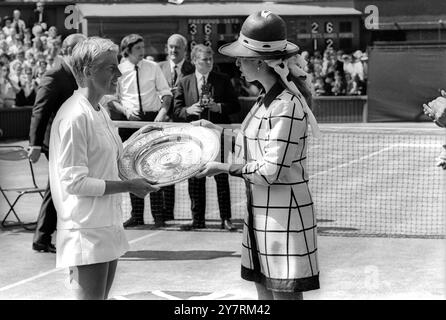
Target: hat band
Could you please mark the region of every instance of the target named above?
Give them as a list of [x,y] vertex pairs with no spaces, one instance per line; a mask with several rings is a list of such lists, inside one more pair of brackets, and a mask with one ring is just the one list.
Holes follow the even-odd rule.
[[245,47],[252,50],[260,52],[265,52],[284,51],[286,48],[287,44],[287,40],[271,41],[258,41],[247,37],[240,33],[237,41]]

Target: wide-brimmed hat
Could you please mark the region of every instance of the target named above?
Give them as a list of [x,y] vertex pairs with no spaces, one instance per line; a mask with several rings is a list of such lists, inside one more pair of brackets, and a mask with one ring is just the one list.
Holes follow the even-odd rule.
[[299,46],[287,41],[287,33],[285,21],[279,16],[267,10],[264,10],[250,15],[243,23],[238,39],[234,42],[221,46],[218,50],[221,54],[232,57],[271,59],[286,58],[296,54],[299,50]]

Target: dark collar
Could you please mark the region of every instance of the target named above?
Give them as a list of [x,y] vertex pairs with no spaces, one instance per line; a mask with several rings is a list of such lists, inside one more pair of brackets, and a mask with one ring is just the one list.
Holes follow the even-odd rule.
[[267,93],[260,97],[259,97],[258,101],[259,103],[263,103],[265,106],[265,108],[268,108],[278,95],[283,92],[284,88],[283,84],[279,81],[277,81],[273,86]]

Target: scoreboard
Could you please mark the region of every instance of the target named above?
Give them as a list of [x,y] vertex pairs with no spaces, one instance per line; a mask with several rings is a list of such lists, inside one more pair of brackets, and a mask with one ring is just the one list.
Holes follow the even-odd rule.
[[[285,16],[284,19],[287,25],[288,35],[288,40],[297,44],[302,51],[323,51],[328,48],[332,48],[336,50],[342,49],[346,51],[350,51],[358,48],[360,44],[360,24],[361,18],[353,16],[321,16],[319,17]],[[223,44],[231,42],[237,39],[240,29],[245,17],[224,17],[222,18],[191,18],[187,19],[187,34],[185,34],[189,41],[191,48],[199,42],[212,47],[216,53],[218,48]]]
[[[157,61],[164,60],[166,53],[166,43],[169,36],[174,33],[179,33],[185,36],[189,42],[189,52],[194,45],[201,43],[212,47],[215,53],[215,63],[233,62],[233,59],[218,54],[218,48],[223,44],[232,42],[237,39],[242,25],[247,16],[198,17],[154,17],[132,17],[123,17],[117,18],[113,17],[90,17],[88,21],[88,34],[107,37],[119,44],[124,35],[137,32],[145,38],[146,52],[154,57]],[[336,50],[352,51],[359,48],[361,35],[361,16],[291,16],[282,16],[287,25],[288,40],[298,45],[302,51],[312,52],[317,50],[321,52],[328,48]]]

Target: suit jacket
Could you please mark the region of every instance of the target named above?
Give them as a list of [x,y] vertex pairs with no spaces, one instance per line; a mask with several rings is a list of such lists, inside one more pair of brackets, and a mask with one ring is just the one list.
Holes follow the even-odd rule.
[[[39,16],[40,12],[35,9],[34,9],[33,13],[28,20],[28,22],[27,26],[31,29],[34,25],[39,24]],[[47,20],[47,12],[44,8],[42,19],[42,22],[48,23]],[[47,25],[48,29],[50,26],[51,25]]]
[[[240,105],[237,96],[228,76],[211,70],[207,82],[209,85],[210,83],[212,96],[216,103],[221,103],[222,108],[222,113],[202,111],[201,118],[208,120],[214,123],[231,123],[229,115],[240,111]],[[195,73],[194,73],[182,78],[179,82],[178,87],[174,96],[174,118],[176,121],[187,122],[198,120],[199,116],[187,115],[186,108],[199,101],[199,95]]]
[[73,93],[78,87],[75,79],[69,67],[62,58],[58,62],[55,67],[46,72],[43,76],[39,85],[32,113],[30,127],[29,140],[31,146],[41,146],[43,151],[48,151],[50,133],[52,121],[60,107]]
[[[172,90],[172,94],[175,95],[175,89],[178,85],[180,79],[189,74],[194,73],[195,69],[195,66],[190,62],[186,60],[184,62],[181,68],[178,73],[176,81],[173,87],[172,86],[172,74],[171,72],[170,61],[168,60],[160,62],[159,61],[159,65],[161,69],[163,74]],[[171,120],[175,117],[173,115],[174,103],[174,99],[172,98],[168,114]]]
[[[194,72],[195,68],[193,64],[189,61],[185,60],[177,77],[176,84],[175,82],[175,87],[178,86],[179,80],[185,76],[190,74]],[[172,76],[170,64],[170,61],[166,60],[166,61],[159,62],[159,65],[170,87],[172,87]]]

